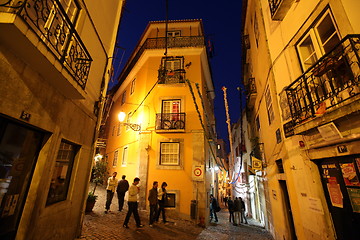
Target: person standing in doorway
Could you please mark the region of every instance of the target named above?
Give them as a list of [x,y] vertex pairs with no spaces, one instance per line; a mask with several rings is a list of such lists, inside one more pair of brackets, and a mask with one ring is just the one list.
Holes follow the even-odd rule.
[[163,223],[167,224],[165,210],[165,206],[167,199],[167,190],[166,192],[167,183],[165,182],[163,182],[161,186],[162,187],[158,189],[158,197],[159,209],[156,218],[157,223],[159,220],[160,215],[162,212]]
[[234,222],[234,203],[232,199],[230,198],[232,197],[229,197],[227,202],[229,214],[229,222],[235,223]]
[[241,207],[241,203],[238,197],[235,197],[234,202],[234,224],[236,227],[239,223],[240,225],[240,215]]
[[158,189],[157,191],[158,186],[158,182],[154,180],[152,189],[149,190],[149,194],[148,198],[150,206],[149,221],[149,226],[152,227],[157,215],[158,201]]
[[118,201],[119,211],[122,211],[124,202],[124,199],[125,195],[129,188],[129,184],[127,180],[125,179],[126,177],[124,174],[122,177],[122,180],[119,181],[117,186],[117,190]]
[[140,179],[136,177],[134,180],[134,181],[130,187],[128,193],[128,210],[123,226],[125,228],[129,228],[128,225],[129,220],[131,216],[131,214],[134,214],[134,217],[136,222],[136,226],[139,228],[144,227],[141,224],[140,218],[138,212],[138,202],[137,202],[139,191],[140,193],[140,187],[136,186],[139,184],[140,180]]
[[214,217],[215,218],[215,222],[218,222],[217,214],[216,213],[218,206],[217,200],[214,197],[212,193],[210,196],[210,223]]
[[241,197],[239,197],[239,201],[241,202],[241,223],[249,224],[248,223],[245,215],[245,210],[246,210],[244,201],[243,201]]
[[116,178],[117,174],[117,172],[114,172],[111,177],[108,178],[107,185],[107,189],[106,187],[107,193],[107,198],[105,208],[105,213],[108,213],[110,211],[110,207],[115,191],[117,187],[118,179]]

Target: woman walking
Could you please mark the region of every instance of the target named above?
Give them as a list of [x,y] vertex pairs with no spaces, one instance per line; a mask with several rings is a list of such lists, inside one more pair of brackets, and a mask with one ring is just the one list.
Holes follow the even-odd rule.
[[163,222],[165,223],[167,222],[166,220],[165,209],[165,205],[167,198],[167,190],[166,192],[167,183],[165,182],[163,182],[161,186],[162,187],[158,189],[158,198],[159,208],[156,219],[157,223],[159,220],[160,213],[162,213]]

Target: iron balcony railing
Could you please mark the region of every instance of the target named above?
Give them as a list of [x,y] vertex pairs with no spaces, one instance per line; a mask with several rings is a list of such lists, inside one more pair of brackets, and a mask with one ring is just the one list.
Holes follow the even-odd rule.
[[166,41],[167,43],[167,48],[176,48],[199,47],[205,47],[205,43],[204,36],[185,36],[183,37],[171,37],[167,38],[167,42],[165,37],[153,38],[147,38],[141,47],[139,48],[134,56],[125,68],[120,77],[120,83],[122,80],[122,78],[127,76],[138,60],[144,51],[148,49],[165,49],[166,45]]
[[249,77],[248,82],[246,86],[247,95],[249,95],[257,93],[255,81],[255,78],[250,78]]
[[158,82],[160,84],[168,84],[181,83],[185,83],[185,77],[186,71],[183,69],[169,70],[167,69],[161,68],[159,69]]
[[185,113],[160,113],[156,114],[156,130],[184,130],[185,128]]
[[280,5],[283,0],[268,0],[269,5],[270,9],[271,16],[274,16],[276,12],[280,6]]
[[286,92],[294,126],[311,118],[323,115],[329,109],[339,105],[339,104],[360,94],[360,60],[359,56],[360,42],[360,35],[348,35],[328,53],[321,58],[302,75],[286,88]]
[[90,55],[59,0],[22,0],[24,1],[5,0],[0,5],[0,12],[14,13],[21,17],[38,36],[41,40],[50,50],[73,77],[82,89],[85,89],[92,60]]

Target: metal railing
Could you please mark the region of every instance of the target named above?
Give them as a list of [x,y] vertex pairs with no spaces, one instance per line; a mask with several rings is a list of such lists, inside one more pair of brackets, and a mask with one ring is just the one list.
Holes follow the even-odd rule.
[[274,16],[280,5],[283,0],[268,0],[269,5],[270,9],[271,16]]
[[249,95],[257,93],[255,81],[255,78],[249,78],[247,83],[246,86],[247,95]]
[[[122,80],[122,78],[127,76],[138,60],[142,54],[146,49],[165,49],[166,43],[165,37],[160,37],[158,38],[147,38],[141,47],[139,48],[134,56],[125,68],[120,77],[120,83]],[[198,47],[205,47],[205,41],[203,36],[187,36],[182,37],[169,37],[167,43],[168,41],[168,48],[175,48]]]
[[158,83],[161,84],[168,84],[181,83],[185,83],[185,77],[186,71],[183,69],[169,70],[162,68],[160,68],[158,77],[159,81]]
[[294,125],[298,124],[316,116],[321,116],[325,111],[338,105],[343,102],[352,98],[360,93],[360,60],[359,56],[360,42],[360,35],[348,35],[328,53],[322,57],[302,75],[286,88],[286,92]]
[[92,60],[90,55],[63,7],[62,6],[59,0],[30,0],[18,1],[8,0],[0,5],[0,12],[14,13],[21,17],[38,36],[40,40],[44,43],[61,63],[69,72],[80,86],[85,89]]
[[160,113],[156,114],[156,130],[184,130],[185,128],[185,113]]

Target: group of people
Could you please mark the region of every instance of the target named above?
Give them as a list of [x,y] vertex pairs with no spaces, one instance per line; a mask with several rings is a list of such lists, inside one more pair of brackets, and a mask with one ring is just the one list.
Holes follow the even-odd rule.
[[[229,222],[231,222],[236,226],[240,224],[241,223],[248,223],[246,218],[245,215],[245,204],[241,197],[235,197],[234,201],[229,197],[228,196],[224,202],[228,209],[229,213]],[[218,203],[216,199],[211,193],[210,198],[210,222],[214,219],[215,222],[218,222],[218,220],[216,212],[218,211],[219,207]]]
[[[118,200],[119,211],[122,211],[124,203],[125,194],[128,192],[128,211],[125,218],[123,225],[124,228],[129,228],[128,223],[132,214],[133,214],[135,219],[136,225],[139,228],[143,227],[138,212],[138,195],[140,191],[139,182],[140,184],[140,179],[136,177],[130,187],[125,175],[124,174],[119,182],[116,177],[118,172],[114,172],[111,177],[108,178],[106,190],[107,190],[107,195],[105,207],[105,213],[108,213],[110,211],[110,207],[115,191],[117,192]],[[149,227],[153,227],[154,222],[158,222],[161,213],[162,217],[164,223],[166,223],[165,204],[167,199],[167,193],[166,191],[167,183],[165,182],[162,183],[161,188],[158,188],[158,182],[154,181],[152,189],[150,189],[148,198],[150,205]]]

